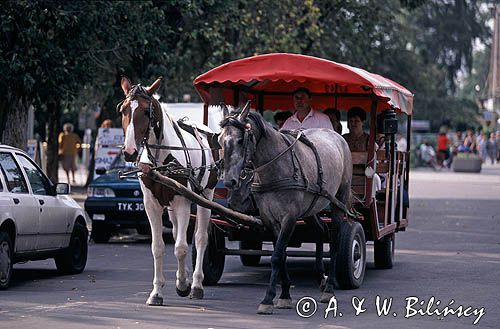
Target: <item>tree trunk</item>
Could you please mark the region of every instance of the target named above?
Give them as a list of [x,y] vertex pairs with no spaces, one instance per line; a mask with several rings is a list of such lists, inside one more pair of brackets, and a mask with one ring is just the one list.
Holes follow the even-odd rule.
[[27,135],[28,103],[24,97],[16,97],[8,93],[6,101],[2,101],[0,119],[0,139],[2,143],[8,145],[19,148],[26,151],[27,143]]
[[58,170],[59,166],[58,155],[58,145],[59,125],[59,121],[61,114],[60,102],[56,100],[47,104],[48,125],[47,130],[47,174],[53,183],[58,183]]

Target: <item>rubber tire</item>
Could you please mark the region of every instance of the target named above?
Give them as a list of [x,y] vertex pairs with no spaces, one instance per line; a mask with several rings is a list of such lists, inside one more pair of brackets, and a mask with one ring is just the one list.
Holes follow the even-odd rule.
[[391,234],[383,237],[381,240],[374,241],[374,259],[375,267],[379,269],[392,269],[394,261],[395,241],[395,234]]
[[91,235],[92,239],[95,243],[108,243],[109,240],[111,236],[111,232],[109,226],[105,224],[99,222],[93,221],[92,224],[92,231]]
[[[351,222],[342,221],[340,225],[340,234],[339,249],[336,261],[336,278],[340,289],[358,289],[362,284],[366,269],[366,242],[363,228],[359,222]],[[362,266],[361,271],[356,277],[355,272],[355,264],[353,258],[353,250],[355,242],[361,257],[361,263],[358,265]]]
[[7,274],[4,279],[0,281],[0,290],[4,290],[8,288],[9,287],[13,269],[13,245],[10,236],[5,232],[0,232],[0,246],[4,245],[3,249],[4,248],[6,243],[7,251],[7,260],[9,263],[7,269]]
[[88,235],[84,226],[78,222],[75,222],[69,245],[67,249],[61,254],[55,257],[56,268],[63,274],[77,274],[83,272],[86,265],[88,253]]
[[[239,246],[241,250],[262,250],[262,245],[263,245],[262,241],[248,240],[244,240],[239,242]],[[258,266],[262,257],[259,255],[240,255],[240,257],[241,263],[245,266]]]
[[[208,244],[205,253],[203,264],[203,271],[204,275],[203,284],[207,286],[216,285],[219,281],[224,271],[225,259],[225,254],[219,252],[218,249],[225,249],[225,238],[223,232],[219,230],[216,226],[210,223],[208,229]],[[193,239],[192,248],[192,260],[193,272],[195,268],[197,253],[195,243]]]

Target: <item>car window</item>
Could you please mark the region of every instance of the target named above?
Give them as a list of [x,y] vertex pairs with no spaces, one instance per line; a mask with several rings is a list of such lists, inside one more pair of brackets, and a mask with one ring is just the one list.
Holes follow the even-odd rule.
[[23,167],[26,173],[33,192],[33,194],[42,195],[51,195],[51,185],[49,181],[43,174],[25,155],[21,154],[17,154],[20,163]]
[[7,186],[8,191],[15,193],[28,193],[27,185],[23,176],[21,170],[15,161],[11,153],[0,153],[0,168],[5,179]]
[[134,164],[133,162],[126,162],[123,157],[122,154],[118,154],[112,162],[109,168],[110,170],[117,169],[135,169]]

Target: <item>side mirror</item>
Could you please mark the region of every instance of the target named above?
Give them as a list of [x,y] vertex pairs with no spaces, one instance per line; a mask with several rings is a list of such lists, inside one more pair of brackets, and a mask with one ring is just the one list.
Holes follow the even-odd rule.
[[96,174],[101,175],[107,174],[106,173],[106,169],[102,167],[96,169]]
[[57,183],[56,188],[56,194],[70,194],[70,185],[67,183]]

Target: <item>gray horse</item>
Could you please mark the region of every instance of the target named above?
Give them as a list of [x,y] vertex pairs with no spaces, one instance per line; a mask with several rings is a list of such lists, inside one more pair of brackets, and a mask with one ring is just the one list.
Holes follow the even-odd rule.
[[218,140],[224,151],[224,185],[231,190],[240,189],[242,172],[246,166],[253,166],[255,175],[252,187],[256,203],[263,221],[267,228],[273,232],[276,240],[271,262],[272,270],[270,281],[265,297],[258,307],[258,314],[272,314],[274,306],[273,300],[276,295],[276,286],[279,275],[282,289],[276,308],[291,308],[290,281],[286,266],[286,248],[294,230],[296,221],[300,218],[313,217],[332,203],[332,224],[330,228],[330,273],[321,297],[321,302],[326,302],[334,296],[335,266],[339,234],[339,223],[350,206],[351,193],[352,165],[351,153],[345,140],[333,130],[323,129],[309,129],[302,133],[306,138],[307,143],[300,141],[298,137],[287,136],[277,131],[264,121],[260,114],[251,111],[248,102],[243,110],[228,113],[225,105],[225,118],[221,123],[222,130]]

